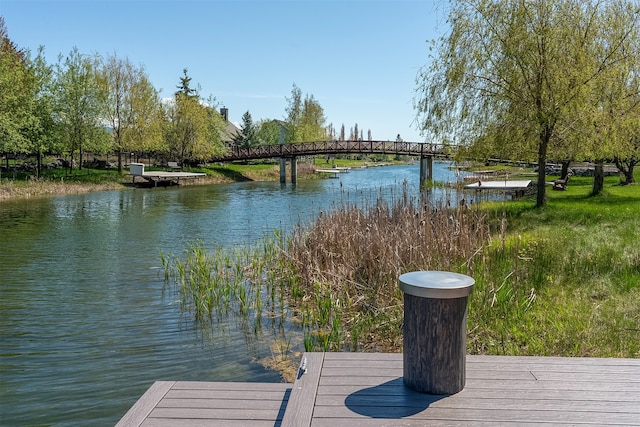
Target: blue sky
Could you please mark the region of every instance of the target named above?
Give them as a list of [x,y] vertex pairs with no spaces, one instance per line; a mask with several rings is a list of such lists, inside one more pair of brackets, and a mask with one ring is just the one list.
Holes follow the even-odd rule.
[[0,14],[4,17],[10,39],[20,47],[36,52],[39,45],[44,46],[48,62],[54,64],[59,54],[68,54],[74,46],[82,53],[115,54],[145,68],[151,81],[164,97],[172,97],[185,67],[205,98],[212,94],[222,106],[229,108],[230,120],[239,123],[244,112],[249,111],[254,120],[285,118],[287,101],[294,83],[306,94],[313,95],[323,108],[327,119],[338,131],[343,123],[347,132],[357,123],[366,138],[368,128],[376,140],[394,139],[398,133],[405,141],[423,141],[415,123],[414,99],[417,73],[428,61],[428,40],[436,38],[446,31],[442,0],[130,0],[0,0]]

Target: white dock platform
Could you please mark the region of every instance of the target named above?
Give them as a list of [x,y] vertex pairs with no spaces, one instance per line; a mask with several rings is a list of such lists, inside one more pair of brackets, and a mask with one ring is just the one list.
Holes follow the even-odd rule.
[[136,177],[139,177],[156,187],[160,184],[167,184],[172,185],[174,184],[179,185],[181,180],[187,180],[194,179],[206,176],[206,173],[179,172],[175,171],[145,171],[145,165],[140,163],[130,163],[130,174],[132,177],[132,183],[136,184]]
[[501,191],[510,194],[514,197],[518,197],[523,196],[531,184],[532,180],[499,180],[483,181],[479,180],[479,181],[468,184],[464,186],[464,189],[469,190],[474,190],[479,191],[486,190]]

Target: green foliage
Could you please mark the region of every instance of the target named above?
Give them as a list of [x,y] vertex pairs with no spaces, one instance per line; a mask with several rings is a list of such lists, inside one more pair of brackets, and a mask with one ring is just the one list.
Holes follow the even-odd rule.
[[97,72],[98,58],[81,54],[75,47],[66,58],[60,55],[56,66],[55,83],[55,107],[56,119],[62,127],[64,148],[73,157],[75,153],[81,158],[84,151],[105,152],[110,144],[110,139],[101,122],[106,108],[107,92],[101,82]]
[[249,110],[243,114],[242,119],[242,133],[237,136],[234,140],[235,144],[239,147],[246,148],[258,145],[258,140],[256,124],[255,126]]
[[118,154],[118,169],[121,173],[123,169],[122,152],[160,151],[159,143],[161,139],[161,108],[158,94],[151,84],[143,68],[136,67],[127,59],[121,59],[114,54],[101,64],[100,77],[107,92],[107,97],[105,117],[108,119],[113,139],[112,149]]
[[537,206],[545,204],[544,166],[549,155],[557,159],[593,159],[611,157],[620,151],[623,144],[628,144],[628,120],[634,116],[637,124],[638,65],[640,30],[640,9],[631,1],[536,0],[528,2],[513,0],[474,0],[470,1],[452,1],[448,20],[451,24],[450,34],[434,43],[435,55],[418,77],[418,99],[416,103],[423,132],[434,139],[476,146],[472,153],[511,159],[537,161],[539,166]]
[[167,120],[164,131],[164,138],[168,151],[180,162],[205,162],[215,154],[221,152],[224,148],[221,136],[224,126],[223,120],[215,108],[202,102],[198,94],[189,87],[190,79],[185,68],[185,75],[181,79],[181,90],[177,91],[172,105],[166,105],[166,114]]
[[288,104],[286,109],[287,115],[286,122],[287,129],[286,142],[302,142],[321,141],[327,139],[326,120],[323,109],[319,103],[314,99],[313,95],[306,95],[303,99],[301,90],[293,83],[291,97],[287,98]]
[[280,139],[280,135],[282,131],[282,125],[279,121],[271,120],[262,120],[257,126],[256,137],[258,145],[273,145],[278,144]]

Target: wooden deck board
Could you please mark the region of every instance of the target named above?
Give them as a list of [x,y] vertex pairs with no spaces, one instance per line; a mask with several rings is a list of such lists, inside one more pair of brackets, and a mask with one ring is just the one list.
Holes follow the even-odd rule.
[[532,426],[640,426],[640,359],[610,359],[539,357],[467,356],[466,385],[462,392],[449,396],[438,396],[416,393],[403,385],[402,354],[358,353],[304,353],[306,373],[301,370],[295,384],[180,382],[156,382],[140,399],[118,425],[165,426],[290,426],[337,427],[342,425],[375,427],[380,426],[484,426],[507,425]]
[[467,356],[467,379],[465,389],[453,396],[432,396],[414,392],[403,386],[402,355],[387,355],[376,360],[374,356],[359,357],[358,353],[326,353],[314,406],[312,426],[447,425],[522,425],[529,423],[539,425],[640,425],[640,359],[600,359]]
[[117,427],[132,426],[158,427],[165,426],[240,426],[249,423],[253,426],[276,426],[281,423],[289,398],[292,384],[282,383],[245,383],[223,382],[201,382],[185,381],[183,382],[156,382],[138,401],[118,424]]

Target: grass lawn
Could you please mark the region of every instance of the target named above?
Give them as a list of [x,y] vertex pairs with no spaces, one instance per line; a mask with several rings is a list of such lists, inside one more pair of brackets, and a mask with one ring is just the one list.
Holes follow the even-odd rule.
[[533,199],[489,205],[485,207],[498,221],[506,220],[506,233],[495,232],[493,241],[475,268],[477,286],[470,303],[469,322],[471,351],[490,354],[619,357],[640,357],[640,185],[618,186],[618,177],[606,178],[604,193],[595,197],[590,196],[593,178],[572,177],[567,191],[547,191],[548,204],[537,210]]

